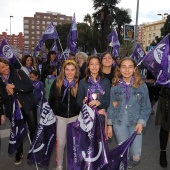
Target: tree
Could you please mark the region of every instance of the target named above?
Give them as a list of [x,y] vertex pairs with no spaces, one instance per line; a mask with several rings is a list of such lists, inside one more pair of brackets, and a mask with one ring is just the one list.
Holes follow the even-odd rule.
[[84,23],[85,21],[87,25],[88,23],[91,27],[92,25],[92,18],[90,14],[86,14],[84,18]]

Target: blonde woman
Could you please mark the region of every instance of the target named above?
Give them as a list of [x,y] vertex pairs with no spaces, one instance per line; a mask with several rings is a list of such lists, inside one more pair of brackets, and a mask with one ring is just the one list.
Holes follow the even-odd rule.
[[135,162],[136,165],[140,160],[141,156],[142,140],[142,133],[143,127],[145,127],[150,114],[151,108],[148,92],[147,86],[142,80],[138,71],[136,63],[132,58],[126,58],[121,59],[119,67],[116,68],[115,75],[112,82],[113,87],[111,87],[110,100],[110,104],[107,110],[108,116],[108,124],[111,126],[108,126],[108,135],[111,139],[113,133],[112,132],[112,124],[114,130],[117,141],[117,143],[122,143],[120,142],[127,140],[136,130],[138,134],[135,139],[130,149],[130,160],[132,160],[132,166]]
[[63,160],[64,150],[66,143],[66,136],[67,124],[76,121],[77,118],[80,111],[80,109],[76,103],[76,98],[77,94],[78,86],[79,73],[78,66],[74,60],[66,60],[63,64],[61,71],[59,75],[55,81],[53,83],[51,87],[49,98],[49,103],[51,107],[57,118],[57,133],[56,154],[56,161],[57,165],[56,170],[63,170]]

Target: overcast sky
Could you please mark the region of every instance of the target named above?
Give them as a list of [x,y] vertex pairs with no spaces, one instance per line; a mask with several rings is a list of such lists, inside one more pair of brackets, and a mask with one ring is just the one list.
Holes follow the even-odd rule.
[[[77,22],[82,22],[84,17],[87,13],[91,13],[90,14],[94,12],[93,8],[93,4],[92,0],[0,0],[0,25],[1,23],[0,29],[0,33],[6,31],[9,35],[10,33],[10,16],[14,16],[11,20],[11,33],[14,34],[18,34],[19,32],[23,32],[23,17],[33,17],[35,13],[36,12],[47,12],[45,11],[59,12],[63,14],[65,14],[69,16],[73,16],[74,11],[75,13]],[[151,22],[159,20],[163,19],[161,18],[163,17],[156,15],[159,13],[163,14],[165,13],[169,13],[170,15],[170,11],[169,0],[139,0],[139,11],[138,24],[142,24],[144,22]],[[124,8],[129,8],[131,11],[132,20],[133,20],[132,24],[135,24],[136,20],[136,14],[137,0],[121,0],[121,2],[116,6]]]

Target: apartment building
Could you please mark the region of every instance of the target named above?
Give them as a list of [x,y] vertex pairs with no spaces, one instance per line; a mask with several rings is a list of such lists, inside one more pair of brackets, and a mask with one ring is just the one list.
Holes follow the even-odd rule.
[[31,52],[34,49],[37,43],[41,37],[46,28],[50,23],[52,21],[55,26],[60,25],[67,23],[72,23],[72,16],[67,16],[63,14],[49,11],[45,12],[47,13],[36,12],[34,15],[34,17],[25,17],[23,18],[24,30],[24,47],[25,49],[29,49]]
[[138,26],[138,31],[137,36],[138,34],[137,38],[137,42],[142,46],[143,46],[144,36],[144,30],[145,32],[144,24],[142,24]]
[[6,32],[2,32],[2,34],[0,34],[0,43],[1,43],[3,38],[5,38],[10,46],[16,48],[20,49],[21,50],[22,50],[24,41],[24,37],[22,33],[21,32],[17,35],[13,34],[12,35],[8,35]]

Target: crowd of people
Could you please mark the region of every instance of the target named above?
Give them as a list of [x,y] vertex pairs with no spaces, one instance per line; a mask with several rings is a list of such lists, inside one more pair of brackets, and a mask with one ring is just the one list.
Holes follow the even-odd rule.
[[[130,149],[128,163],[129,168],[139,163],[141,159],[142,141],[142,133],[143,129],[147,124],[150,114],[154,114],[153,109],[154,104],[158,101],[158,107],[156,115],[156,125],[161,125],[160,132],[160,165],[167,168],[167,159],[166,152],[168,137],[170,129],[170,92],[169,88],[154,86],[155,79],[148,76],[145,80],[138,71],[137,63],[133,59],[128,57],[122,58],[118,55],[115,59],[110,52],[105,52],[99,55],[94,55],[88,56],[85,52],[70,53],[69,57],[58,68],[58,62],[55,51],[49,51],[46,62],[41,62],[41,55],[36,59],[30,55],[23,56],[21,62],[22,66],[19,70],[15,65],[11,66],[6,59],[0,57],[0,124],[5,124],[5,116],[12,122],[13,103],[16,99],[29,130],[30,139],[33,139],[36,129],[40,119],[40,108],[42,96],[44,92],[46,98],[56,117],[57,122],[56,155],[56,170],[63,170],[64,151],[66,144],[67,124],[76,121],[82,107],[86,103],[91,107],[95,107],[100,115],[103,126],[103,130],[107,139],[113,137],[113,130],[118,144],[127,139],[136,131],[137,135]],[[15,156],[14,165],[20,165],[23,155],[23,143],[17,149]],[[87,99],[87,93],[91,93],[92,100]]]

